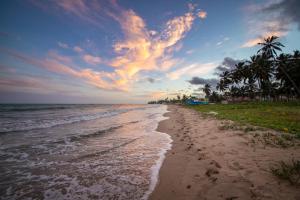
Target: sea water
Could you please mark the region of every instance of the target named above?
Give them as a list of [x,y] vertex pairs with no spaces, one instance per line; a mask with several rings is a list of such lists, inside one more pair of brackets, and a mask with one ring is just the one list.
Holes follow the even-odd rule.
[[0,199],[132,199],[147,199],[157,182],[158,172],[165,153],[171,146],[171,138],[166,134],[155,131],[159,122],[166,118],[162,116],[167,110],[166,105],[55,105],[0,105]]

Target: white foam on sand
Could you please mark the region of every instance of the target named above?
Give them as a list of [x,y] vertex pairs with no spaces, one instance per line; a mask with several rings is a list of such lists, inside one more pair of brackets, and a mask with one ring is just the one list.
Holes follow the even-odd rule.
[[167,106],[165,106],[164,110],[166,111],[162,112],[162,115],[160,119],[154,128],[153,132],[154,132],[157,134],[162,134],[168,141],[165,146],[165,147],[161,149],[161,150],[158,154],[159,158],[157,159],[155,163],[151,168],[151,173],[150,184],[148,189],[145,193],[141,199],[143,200],[147,200],[152,192],[153,192],[158,182],[159,178],[159,172],[163,162],[166,156],[165,155],[167,151],[171,149],[173,140],[172,141],[171,136],[166,133],[156,131],[157,128],[160,121],[170,118],[168,117],[162,116],[166,113],[170,111],[167,111]]

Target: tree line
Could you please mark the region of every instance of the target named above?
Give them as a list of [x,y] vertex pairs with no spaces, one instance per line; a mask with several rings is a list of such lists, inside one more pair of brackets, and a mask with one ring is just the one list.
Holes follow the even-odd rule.
[[[257,44],[261,46],[257,53],[246,60],[241,61],[235,65],[232,69],[227,69],[219,74],[219,81],[216,86],[216,88],[212,88],[211,84],[205,84],[202,90],[205,94],[207,99],[211,102],[219,102],[223,100],[237,101],[244,100],[286,101],[293,100],[298,100],[300,96],[300,50],[295,50],[292,54],[284,53],[282,51],[283,44],[279,42],[277,36],[270,36],[272,37],[265,38],[263,42]],[[182,95],[182,99],[179,94],[176,98],[171,99],[167,98],[162,100],[148,102],[151,103],[181,103],[196,97],[190,96]]]
[[250,59],[240,62],[231,70],[227,70],[220,74],[220,80],[216,87],[224,96],[233,98],[240,97],[247,97],[251,99],[258,98],[261,100],[285,100],[296,99],[300,97],[300,52],[297,50],[290,54],[284,53],[276,54],[282,51],[281,47],[285,47],[282,43],[278,42],[278,37],[273,36],[264,39],[264,42],[258,43],[261,47],[256,54],[250,57]]

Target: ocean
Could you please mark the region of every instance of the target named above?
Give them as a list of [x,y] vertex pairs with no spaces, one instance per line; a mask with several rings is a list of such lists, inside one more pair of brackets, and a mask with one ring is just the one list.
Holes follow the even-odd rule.
[[128,199],[132,200],[139,199],[146,199],[153,190],[157,181],[159,169],[163,161],[165,152],[170,149],[172,140],[169,135],[155,131],[160,121],[167,118],[162,115],[168,111],[166,105],[38,105],[27,105],[0,105],[0,197],[5,200],[14,199]]

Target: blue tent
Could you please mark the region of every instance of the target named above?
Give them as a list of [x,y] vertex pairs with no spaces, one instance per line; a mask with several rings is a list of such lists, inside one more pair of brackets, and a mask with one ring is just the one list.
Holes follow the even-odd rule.
[[185,103],[189,105],[205,105],[209,103],[207,102],[194,99],[188,99],[188,101],[187,99]]

